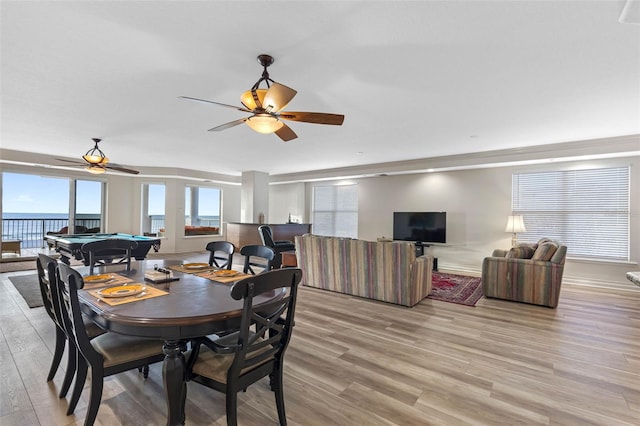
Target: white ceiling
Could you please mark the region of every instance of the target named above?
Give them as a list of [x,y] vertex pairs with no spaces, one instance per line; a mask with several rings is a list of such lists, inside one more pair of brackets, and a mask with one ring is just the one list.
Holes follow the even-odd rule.
[[[104,137],[101,147],[113,162],[134,166],[180,167],[232,175],[251,170],[281,174],[567,142],[640,133],[640,25],[618,23],[624,1],[571,1],[275,2],[197,1],[11,2],[1,2],[1,147],[7,149],[78,158],[92,146],[91,137]],[[274,135],[261,135],[242,125],[220,132],[207,132],[212,127],[246,115],[231,109],[178,99],[181,94],[240,106],[239,97],[263,72],[255,57],[261,53],[272,54],[277,61],[269,68],[271,78],[299,91],[287,110],[341,113],[347,116],[342,127],[289,122],[299,138],[285,144]]]

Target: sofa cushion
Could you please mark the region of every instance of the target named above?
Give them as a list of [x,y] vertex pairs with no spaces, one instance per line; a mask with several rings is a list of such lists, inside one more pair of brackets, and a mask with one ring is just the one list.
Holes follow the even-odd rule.
[[521,245],[523,246],[512,247],[508,252],[505,257],[508,258],[527,259],[531,259],[533,256],[535,251],[532,247]]
[[538,247],[535,251],[532,257],[533,260],[550,261],[558,247],[556,243],[550,241],[546,241],[548,242],[539,243]]
[[527,243],[521,242],[523,243],[518,243],[517,242],[516,247],[529,247],[535,252],[538,246],[538,243]]

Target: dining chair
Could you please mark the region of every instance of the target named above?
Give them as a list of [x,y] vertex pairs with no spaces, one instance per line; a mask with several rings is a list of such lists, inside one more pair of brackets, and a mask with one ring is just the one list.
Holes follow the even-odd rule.
[[255,275],[256,271],[252,268],[256,267],[261,268],[263,273],[272,269],[272,263],[275,257],[275,251],[269,247],[261,245],[246,245],[241,248],[240,254],[244,256],[244,261],[243,272]]
[[[77,361],[78,351],[73,341],[68,340],[68,336],[65,329],[57,292],[55,291],[56,287],[56,274],[57,260],[41,253],[39,253],[36,262],[39,284],[45,310],[54,323],[56,336],[53,357],[47,378],[47,381],[51,381],[54,377],[63,355],[65,347],[69,341],[68,351],[67,365],[59,396],[61,398],[65,397],[68,392],[77,368]],[[106,332],[95,324],[90,319],[83,316],[83,322],[87,335],[90,339]]]
[[282,257],[281,253],[285,251],[295,251],[295,245],[292,241],[284,240],[273,240],[273,233],[271,227],[268,225],[260,225],[258,228],[259,234],[263,244],[264,245],[273,249],[275,253],[275,257],[272,266],[274,268],[280,268],[282,264]]
[[94,270],[94,266],[98,266],[112,264],[121,264],[126,263],[126,270],[130,272],[131,266],[131,260],[132,250],[138,247],[138,244],[135,240],[115,239],[107,239],[88,242],[82,245],[81,250],[85,259],[85,264],[88,264],[90,268],[89,275],[93,275]]
[[[232,267],[233,255],[235,251],[235,247],[233,243],[226,241],[216,241],[210,242],[206,245],[206,250],[210,252],[208,265],[217,267],[223,269],[231,269]],[[220,264],[217,262],[220,261]]]
[[[57,282],[57,288],[63,320],[70,339],[72,339],[79,350],[78,365],[74,394],[69,404],[68,415],[74,410],[87,375],[87,368],[91,367],[91,376],[90,395],[84,425],[93,425],[97,415],[101,400],[103,388],[103,381],[105,377],[136,368],[140,369],[147,365],[164,360],[163,346],[164,342],[160,340],[146,339],[128,336],[116,333],[108,332],[92,339],[88,336],[84,327],[78,292],[85,285],[82,276],[68,265],[59,262],[56,272]],[[76,399],[75,388],[80,389]]]
[[[226,407],[227,425],[237,425],[237,393],[244,390],[250,385],[269,375],[270,386],[275,395],[278,416],[280,425],[286,425],[286,419],[283,386],[283,373],[284,355],[291,337],[297,296],[297,288],[302,276],[302,271],[297,268],[287,268],[270,271],[243,279],[235,283],[231,289],[231,297],[236,300],[243,300],[240,330],[215,340],[200,338],[195,341],[187,361],[187,379],[226,394]],[[265,293],[282,289],[284,296],[267,303],[259,303],[259,296]]]

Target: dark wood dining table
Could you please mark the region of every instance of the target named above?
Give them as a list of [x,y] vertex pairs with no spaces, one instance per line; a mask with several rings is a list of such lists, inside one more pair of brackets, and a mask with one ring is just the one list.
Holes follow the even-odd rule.
[[[238,329],[243,301],[231,299],[230,292],[233,283],[221,283],[191,274],[174,271],[174,276],[180,279],[171,282],[154,284],[144,281],[144,273],[157,267],[164,268],[174,265],[181,265],[180,261],[145,260],[141,262],[134,262],[130,272],[126,272],[122,267],[108,266],[101,268],[99,273],[112,273],[131,278],[136,282],[167,291],[167,295],[112,306],[89,293],[89,289],[79,290],[79,296],[83,311],[88,316],[98,325],[106,330],[126,335],[159,339],[164,340],[163,350],[165,355],[162,372],[167,405],[167,425],[181,425],[185,423],[186,377],[184,352],[189,339]],[[258,304],[264,303],[283,296],[282,291],[273,291],[255,299]],[[81,267],[77,269],[84,275],[88,275],[88,267]]]

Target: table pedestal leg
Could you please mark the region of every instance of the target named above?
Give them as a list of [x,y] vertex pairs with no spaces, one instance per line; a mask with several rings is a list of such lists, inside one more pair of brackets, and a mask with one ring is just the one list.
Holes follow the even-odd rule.
[[168,413],[167,422],[167,426],[184,425],[185,421],[185,404],[186,400],[185,361],[182,351],[184,344],[180,341],[166,341],[163,350],[165,357],[163,365],[163,380],[166,397]]

